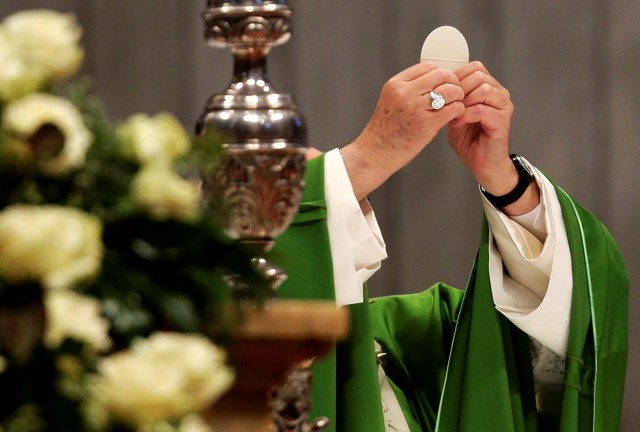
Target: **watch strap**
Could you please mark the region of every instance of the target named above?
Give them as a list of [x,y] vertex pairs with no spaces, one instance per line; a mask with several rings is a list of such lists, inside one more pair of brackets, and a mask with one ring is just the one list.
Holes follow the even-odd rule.
[[504,195],[498,196],[493,195],[488,192],[482,187],[480,187],[483,194],[492,205],[497,208],[502,208],[512,204],[522,197],[530,184],[535,180],[532,172],[528,165],[523,161],[521,157],[513,153],[510,157],[515,167],[518,174],[518,181],[515,187],[511,191]]

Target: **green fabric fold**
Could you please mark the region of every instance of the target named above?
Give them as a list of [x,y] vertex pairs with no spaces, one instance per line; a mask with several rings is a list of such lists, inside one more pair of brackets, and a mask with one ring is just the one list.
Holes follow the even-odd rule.
[[[329,431],[362,432],[385,432],[376,359],[373,341],[377,339],[386,353],[384,369],[412,431],[468,432],[496,431],[507,432],[559,430],[563,432],[618,431],[627,358],[628,277],[615,243],[602,224],[561,190],[557,189],[571,249],[574,288],[561,417],[551,422],[537,414],[531,364],[529,339],[494,308],[488,273],[488,225],[484,220],[478,256],[465,292],[440,283],[422,293],[385,297],[349,307],[352,313],[351,337],[314,366],[313,416],[328,416],[333,423]],[[279,290],[279,297],[305,299],[335,299],[333,276],[324,197],[323,157],[308,162],[305,191],[299,213],[286,233],[278,239],[272,258],[288,271],[289,279]]]
[[326,220],[327,216],[327,212],[326,203],[324,200],[317,200],[313,201],[303,201],[300,203],[299,210],[291,224],[296,225],[302,224],[308,222],[317,221],[321,221]]
[[[372,306],[373,335],[388,351],[389,360],[385,370],[396,387],[399,398],[409,402],[401,406],[413,431],[471,432],[500,430],[507,432],[559,430],[563,432],[606,431],[618,430],[622,402],[627,352],[628,276],[617,248],[611,236],[603,225],[562,191],[557,189],[571,249],[574,287],[561,416],[554,421],[537,413],[528,338],[495,309],[492,297],[488,271],[489,234],[486,219],[483,224],[481,243],[469,283],[461,303],[443,300],[443,293],[458,300],[452,287],[437,285],[424,293],[378,300]],[[456,326],[453,337],[437,329]],[[449,361],[442,359],[450,343]],[[447,369],[445,380],[439,380],[443,369]],[[438,301],[442,302],[439,308],[432,306]],[[439,397],[437,408],[434,401]]]
[[[305,178],[306,184],[298,213],[288,230],[276,240],[276,245],[270,258],[287,272],[288,278],[279,289],[277,294],[278,298],[335,300],[335,291],[333,281],[333,266],[331,256],[326,217],[326,206],[324,198],[324,156],[308,161]],[[313,367],[312,408],[311,417],[328,416],[332,422],[331,432],[335,430],[337,385],[336,380],[336,349],[315,362]]]

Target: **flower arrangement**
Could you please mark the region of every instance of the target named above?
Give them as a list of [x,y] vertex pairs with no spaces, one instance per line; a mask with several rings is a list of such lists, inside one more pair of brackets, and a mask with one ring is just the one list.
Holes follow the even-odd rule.
[[110,122],[82,79],[63,87],[61,83],[76,73],[82,62],[81,31],[73,16],[48,10],[32,10],[15,13],[0,22],[0,432],[73,431],[201,432],[209,430],[200,413],[229,388],[234,378],[224,351],[205,336],[207,328],[216,322],[216,309],[231,296],[218,277],[223,271],[250,272],[247,259],[222,237],[212,220],[201,212],[197,184],[180,175],[181,168],[195,169],[200,161],[211,163],[215,145],[210,138],[194,143],[176,119],[166,112],[152,116],[137,113],[119,125]]

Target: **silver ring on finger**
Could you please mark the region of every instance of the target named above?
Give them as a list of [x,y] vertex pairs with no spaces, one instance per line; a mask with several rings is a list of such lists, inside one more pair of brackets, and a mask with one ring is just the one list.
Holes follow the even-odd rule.
[[438,110],[442,108],[446,105],[446,101],[442,95],[434,90],[433,90],[429,92],[429,96],[431,100],[431,106],[434,110]]

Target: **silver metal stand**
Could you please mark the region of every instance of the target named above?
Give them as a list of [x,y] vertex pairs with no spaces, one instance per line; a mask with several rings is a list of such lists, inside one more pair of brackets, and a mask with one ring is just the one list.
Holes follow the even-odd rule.
[[[234,57],[233,79],[225,92],[211,96],[198,123],[197,130],[202,137],[212,132],[223,139],[221,159],[212,171],[203,173],[203,194],[229,236],[245,246],[252,255],[255,269],[267,279],[274,292],[286,278],[286,273],[268,262],[264,255],[273,247],[275,238],[286,229],[297,211],[303,189],[307,132],[304,118],[291,95],[275,91],[270,81],[266,65],[268,55],[272,47],[286,42],[291,37],[291,21],[292,11],[287,1],[209,0],[204,15],[206,40],[213,46],[230,48]],[[239,294],[250,291],[250,287],[237,275],[228,279]]]
[[[286,0],[209,0],[207,8],[203,15],[205,23],[205,36],[210,45],[230,48],[234,57],[233,79],[225,92],[211,96],[197,125],[197,134],[206,137],[209,133],[221,137],[223,142],[220,159],[210,172],[203,172],[203,196],[229,236],[244,246],[251,255],[254,268],[269,281],[272,294],[286,278],[286,273],[266,260],[265,255],[273,246],[276,238],[288,227],[297,210],[304,186],[305,156],[307,145],[305,121],[290,94],[276,92],[271,84],[266,65],[268,55],[272,47],[286,42],[291,36],[291,8]],[[311,386],[310,360],[289,371],[284,384],[273,391],[269,401],[274,429],[279,432],[308,432],[323,430],[330,423],[325,417],[309,422]],[[229,275],[227,280],[238,295],[252,297],[252,285],[240,275]]]

